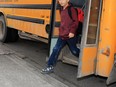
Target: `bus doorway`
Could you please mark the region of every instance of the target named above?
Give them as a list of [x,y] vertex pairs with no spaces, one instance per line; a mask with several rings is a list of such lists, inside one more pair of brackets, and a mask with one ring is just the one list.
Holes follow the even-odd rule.
[[[76,8],[82,8],[84,5],[85,3],[84,16],[84,21],[82,29],[83,31],[82,30],[82,35],[80,35],[81,40],[79,41],[82,41],[77,43],[77,47],[81,50],[79,58],[76,57],[72,55],[67,46],[63,48],[62,52],[60,54],[59,60],[60,60],[64,63],[71,64],[69,65],[74,65],[78,68],[76,69],[77,71],[77,78],[79,78],[90,75],[95,73],[96,62],[97,56],[98,37],[99,29],[99,23],[100,19],[101,7],[102,3],[101,0],[88,0],[86,1],[78,0],[78,2],[75,0],[71,0],[71,2],[74,6]],[[57,34],[60,24],[60,19],[59,6],[57,2],[56,3],[56,8],[54,9],[55,11],[54,24],[51,24],[52,27],[50,28],[53,28],[53,31],[51,39],[51,48],[50,46],[51,50],[50,53],[52,52],[52,48],[53,48],[57,40],[58,34],[58,32]]]

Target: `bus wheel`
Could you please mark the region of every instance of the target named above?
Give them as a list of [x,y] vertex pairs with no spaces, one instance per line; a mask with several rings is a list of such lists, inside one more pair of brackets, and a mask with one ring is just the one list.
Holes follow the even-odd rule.
[[4,43],[11,42],[16,42],[17,41],[19,37],[18,34],[18,30],[16,30],[12,28],[7,28],[4,16],[0,14],[0,41]]
[[9,33],[9,30],[7,29],[5,19],[3,15],[1,13],[0,15],[0,41],[4,43],[9,41],[9,35],[10,37]]

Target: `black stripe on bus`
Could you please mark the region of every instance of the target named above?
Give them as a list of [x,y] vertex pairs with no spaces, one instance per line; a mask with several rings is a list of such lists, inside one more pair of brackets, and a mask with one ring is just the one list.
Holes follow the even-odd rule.
[[[53,5],[49,4],[28,4],[30,5],[24,4],[23,5],[21,4],[22,5],[16,4],[6,4],[8,5],[4,4],[2,4],[1,3],[0,8],[15,8],[28,9],[51,9],[51,6]],[[59,8],[59,5],[58,6]]]
[[33,18],[27,17],[17,16],[11,15],[7,15],[7,18],[13,19],[20,20],[28,22],[39,23],[40,24],[44,24],[44,20],[43,19]]
[[[21,5],[17,4],[0,4],[0,8],[14,8],[27,9],[51,9],[52,4],[19,4]],[[58,3],[57,5],[57,9],[60,9],[60,5]],[[77,6],[73,6],[76,7],[83,7],[79,5]]]

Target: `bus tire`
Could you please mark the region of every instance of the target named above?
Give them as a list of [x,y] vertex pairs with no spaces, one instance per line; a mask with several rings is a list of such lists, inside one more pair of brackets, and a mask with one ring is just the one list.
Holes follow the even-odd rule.
[[19,37],[18,32],[19,31],[12,28],[8,28],[6,25],[5,19],[4,15],[0,14],[0,41],[4,43],[11,42],[16,42],[17,41]]
[[9,36],[10,38],[9,30],[7,29],[5,20],[4,15],[0,14],[0,41],[4,43],[9,42]]

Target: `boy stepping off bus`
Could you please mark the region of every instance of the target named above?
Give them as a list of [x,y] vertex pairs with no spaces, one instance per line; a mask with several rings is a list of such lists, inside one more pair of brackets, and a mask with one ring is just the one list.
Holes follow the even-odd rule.
[[41,73],[45,74],[52,73],[54,70],[54,66],[56,65],[59,54],[62,48],[66,45],[68,45],[69,48],[72,54],[73,54],[77,57],[79,57],[80,50],[81,49],[77,48],[76,44],[77,40],[77,36],[76,32],[78,27],[79,21],[77,15],[77,13],[74,7],[72,5],[71,9],[71,13],[72,17],[71,19],[68,13],[68,9],[71,5],[69,2],[69,0],[58,0],[58,1],[61,6],[60,15],[61,13],[61,24],[59,28],[59,36],[56,44],[54,48],[53,49],[52,54],[51,54],[47,63],[47,66],[43,69],[42,69]]

